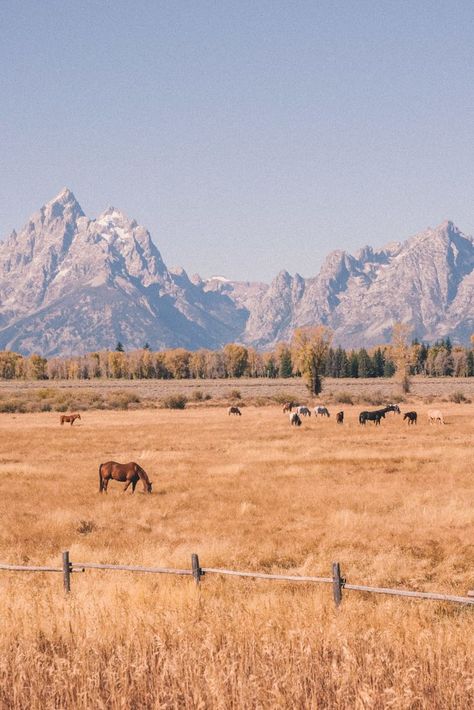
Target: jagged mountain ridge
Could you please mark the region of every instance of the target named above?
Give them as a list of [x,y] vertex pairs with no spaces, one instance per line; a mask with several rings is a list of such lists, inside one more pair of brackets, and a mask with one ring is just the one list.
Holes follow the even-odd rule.
[[305,279],[282,270],[270,284],[230,281],[221,277],[203,280],[198,276],[189,277],[183,269],[168,270],[148,231],[115,208],[109,208],[95,220],[87,218],[72,192],[66,188],[31,217],[23,229],[0,244],[0,348],[48,355],[77,353],[113,347],[118,339],[128,348],[140,347],[147,341],[154,347],[216,348],[236,340],[263,349],[290,338],[295,327],[324,323],[334,329],[336,342],[348,346],[372,345],[388,341],[394,321],[410,323],[416,336],[429,340],[447,335],[465,342],[474,330],[474,242],[449,221],[400,243],[392,243],[380,249],[365,247],[354,255],[338,250],[329,254],[316,277]]

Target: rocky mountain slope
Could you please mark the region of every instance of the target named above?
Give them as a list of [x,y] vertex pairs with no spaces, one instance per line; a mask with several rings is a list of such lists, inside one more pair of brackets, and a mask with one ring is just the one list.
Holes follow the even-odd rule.
[[353,256],[340,250],[328,255],[317,277],[306,279],[282,270],[270,284],[230,281],[219,276],[205,281],[198,276],[188,277],[184,269],[168,270],[148,231],[112,207],[93,220],[86,217],[71,191],[65,189],[33,215],[23,229],[0,244],[0,348],[51,355],[84,352],[101,348],[113,348],[118,339],[128,348],[141,347],[147,341],[153,347],[217,348],[229,341],[240,341],[261,349],[289,339],[295,327],[323,323],[333,328],[336,342],[349,346],[369,345],[388,341],[394,321],[408,322],[417,336],[429,340],[449,334],[456,340],[467,341],[474,328],[474,243],[450,222],[379,250],[366,247]]

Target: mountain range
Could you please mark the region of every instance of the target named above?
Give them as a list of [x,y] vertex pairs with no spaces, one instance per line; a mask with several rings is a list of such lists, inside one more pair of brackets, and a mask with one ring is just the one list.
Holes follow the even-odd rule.
[[139,348],[147,341],[153,349],[177,347],[216,349],[229,342],[239,342],[265,350],[284,340],[288,341],[296,327],[323,323],[333,329],[336,343],[348,347],[371,346],[389,341],[393,324],[398,321],[411,325],[414,337],[430,341],[448,335],[455,341],[466,342],[474,331],[474,242],[449,221],[407,239],[377,249],[367,246],[353,255],[341,250],[330,252],[316,277],[308,278],[282,270],[271,283],[233,281],[222,277],[203,279],[196,275],[190,278],[183,269],[168,269],[147,230],[111,206],[95,219],[87,218],[72,192],[66,188],[31,217],[19,234],[15,230],[0,246],[0,349],[55,355],[75,354],[114,347],[119,339],[126,349]]

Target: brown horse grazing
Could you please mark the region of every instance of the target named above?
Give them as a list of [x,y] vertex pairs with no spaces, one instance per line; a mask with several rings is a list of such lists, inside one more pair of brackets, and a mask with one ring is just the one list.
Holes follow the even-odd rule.
[[66,422],[71,424],[71,427],[76,419],[81,419],[81,415],[78,413],[72,413],[74,414],[65,415],[61,415],[60,420],[60,424],[62,425]]
[[141,466],[134,462],[130,462],[125,464],[121,464],[114,461],[109,461],[99,465],[99,492],[107,492],[108,482],[112,479],[121,482],[125,482],[124,494],[131,483],[133,493],[139,479],[143,482],[144,493],[152,493],[152,482],[150,482],[147,474]]
[[340,424],[343,424],[344,420],[344,413],[345,412],[341,411],[336,414],[336,422]]
[[239,408],[236,406],[230,406],[227,411],[228,411],[228,415],[236,415],[241,416],[241,412]]

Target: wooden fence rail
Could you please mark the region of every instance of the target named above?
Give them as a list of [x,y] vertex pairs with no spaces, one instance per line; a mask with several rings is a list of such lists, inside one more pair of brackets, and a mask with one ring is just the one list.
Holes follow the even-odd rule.
[[82,562],[74,563],[70,560],[69,551],[62,552],[61,565],[57,567],[49,566],[33,566],[8,564],[0,563],[0,571],[27,572],[43,572],[62,573],[64,591],[69,593],[71,589],[71,574],[79,572],[83,572],[87,569],[100,570],[109,570],[158,574],[164,574],[192,576],[198,585],[204,575],[234,576],[238,577],[291,582],[315,583],[332,585],[333,597],[336,606],[341,605],[343,591],[356,591],[420,599],[459,603],[474,606],[474,590],[469,590],[465,597],[461,596],[431,592],[422,592],[395,588],[375,587],[347,583],[345,578],[341,574],[340,564],[336,562],[332,563],[332,577],[300,576],[275,574],[247,571],[231,570],[222,568],[200,567],[198,555],[193,553],[191,557],[191,567],[187,569],[180,569],[160,567],[148,567],[132,565],[120,565]]

